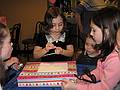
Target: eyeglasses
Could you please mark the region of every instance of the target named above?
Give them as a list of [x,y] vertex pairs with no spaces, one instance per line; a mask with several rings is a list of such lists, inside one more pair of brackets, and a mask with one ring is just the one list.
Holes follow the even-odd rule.
[[82,75],[87,75],[90,79],[91,80],[84,79],[81,74],[80,78],[78,75],[74,74],[74,76],[78,78],[80,80],[81,80],[91,83],[96,83],[96,78],[94,74],[91,74],[90,70],[87,68],[86,68],[82,71],[84,71],[84,74]]

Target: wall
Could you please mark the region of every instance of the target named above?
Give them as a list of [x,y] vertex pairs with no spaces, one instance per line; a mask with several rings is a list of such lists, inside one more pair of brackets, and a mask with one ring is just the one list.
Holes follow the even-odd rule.
[[38,20],[43,20],[44,15],[47,8],[47,0],[1,0],[0,3],[0,15],[5,15],[7,18],[7,22],[9,27],[16,23],[19,23],[19,21],[22,25],[21,33],[21,37],[20,41],[26,38],[32,38],[34,34],[35,26],[35,25]]

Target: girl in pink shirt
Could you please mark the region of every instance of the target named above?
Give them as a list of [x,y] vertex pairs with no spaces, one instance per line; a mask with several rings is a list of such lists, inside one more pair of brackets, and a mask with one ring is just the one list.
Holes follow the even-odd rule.
[[113,89],[117,84],[120,80],[120,61],[118,52],[119,50],[117,46],[116,45],[116,37],[117,31],[120,27],[120,12],[117,8],[113,7],[106,7],[96,12],[94,16],[92,17],[90,27],[91,27],[91,31],[90,34],[96,42],[96,46],[95,46],[100,52],[101,53],[97,56],[98,60],[96,69],[91,72],[88,74],[82,75],[81,77],[77,77],[81,80],[77,80],[77,82],[76,83],[72,83],[72,82],[68,80],[64,80],[63,86],[63,90],[113,90]]

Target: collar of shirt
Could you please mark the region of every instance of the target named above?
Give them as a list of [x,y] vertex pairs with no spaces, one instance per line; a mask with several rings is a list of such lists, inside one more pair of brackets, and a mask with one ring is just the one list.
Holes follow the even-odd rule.
[[65,33],[64,33],[59,37],[60,38],[56,40],[49,35],[45,35],[48,42],[52,43],[53,42],[59,42],[57,41],[65,42]]

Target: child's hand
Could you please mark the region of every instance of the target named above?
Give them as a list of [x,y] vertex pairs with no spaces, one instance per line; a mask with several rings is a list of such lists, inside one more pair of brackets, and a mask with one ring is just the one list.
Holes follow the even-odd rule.
[[5,65],[9,67],[10,66],[13,64],[19,64],[19,59],[16,57],[11,57],[10,59],[5,62]]
[[23,64],[22,63],[18,64],[16,64],[16,63],[12,65],[12,68],[16,70],[18,70],[22,68],[23,66]]
[[62,54],[63,53],[63,49],[60,47],[56,47],[55,52],[57,54]]
[[78,90],[76,88],[76,84],[72,82],[69,80],[63,80],[63,83],[62,90]]
[[53,45],[55,44],[53,44],[48,42],[46,45],[45,50],[48,51],[52,49],[55,49],[57,47]]

